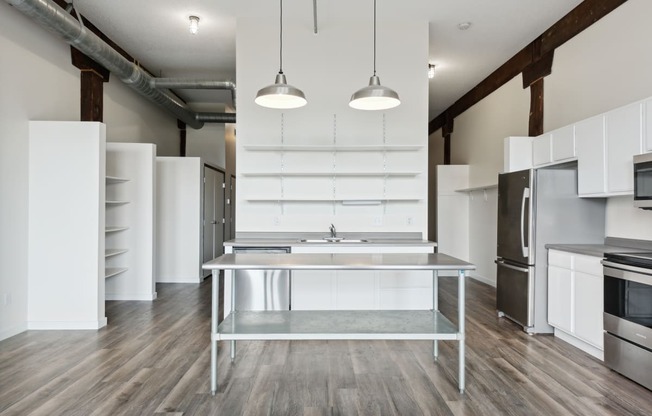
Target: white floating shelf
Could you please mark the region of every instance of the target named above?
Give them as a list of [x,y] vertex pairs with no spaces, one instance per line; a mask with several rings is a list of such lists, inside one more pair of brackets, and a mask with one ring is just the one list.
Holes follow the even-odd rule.
[[127,249],[105,249],[105,258],[111,257],[117,255],[124,253],[128,251]]
[[115,276],[128,270],[128,268],[105,268],[105,279],[108,278]]
[[281,198],[267,197],[253,197],[251,198],[247,198],[247,201],[254,202],[341,202],[345,203],[350,202],[355,202],[376,201],[380,202],[403,201],[418,201],[423,198],[417,197],[382,197],[378,198],[368,197],[350,197],[338,198],[310,197],[285,197]]
[[242,176],[259,177],[333,177],[335,176],[344,177],[408,177],[420,175],[420,172],[250,172],[248,173],[243,173]]
[[244,148],[251,151],[294,151],[317,152],[354,152],[377,151],[415,151],[424,147],[420,145],[245,145]]
[[126,230],[130,227],[124,226],[106,226],[105,231],[105,233],[109,233],[116,232],[124,230]]
[[107,200],[105,201],[106,205],[122,205],[130,203],[128,202],[130,201],[114,200]]
[[106,183],[108,184],[121,183],[129,181],[129,179],[117,177],[110,176],[106,176]]
[[457,189],[456,192],[468,192],[485,190],[494,189],[495,189],[499,186],[496,184],[489,184],[491,185],[487,185],[475,187],[459,189]]

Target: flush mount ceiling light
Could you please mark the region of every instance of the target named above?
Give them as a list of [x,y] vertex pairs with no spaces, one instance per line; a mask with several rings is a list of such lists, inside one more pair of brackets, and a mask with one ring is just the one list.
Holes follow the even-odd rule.
[[192,35],[197,34],[199,26],[199,17],[192,15],[194,16],[189,16],[189,30]]
[[349,107],[362,110],[381,110],[393,108],[400,104],[400,100],[398,94],[390,88],[381,85],[379,77],[376,74],[376,0],[374,0],[374,29],[373,74],[370,78],[369,85],[360,89],[353,94],[349,103]]
[[283,20],[283,0],[280,0],[280,51],[279,55],[280,65],[279,73],[276,76],[275,83],[259,90],[255,99],[255,103],[264,107],[278,109],[290,109],[302,107],[308,103],[303,92],[299,89],[293,86],[287,84],[287,81],[282,69],[282,42],[283,38],[282,34]]
[[433,64],[428,64],[428,78],[430,79],[434,78],[435,74],[435,65]]

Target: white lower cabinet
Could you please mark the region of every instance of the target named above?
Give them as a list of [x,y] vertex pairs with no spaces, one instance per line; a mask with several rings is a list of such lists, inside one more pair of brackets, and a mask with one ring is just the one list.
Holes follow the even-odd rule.
[[[291,276],[291,309],[297,310],[420,310],[432,308],[433,301],[432,288],[432,271],[372,271],[346,270],[328,271],[294,270]],[[292,247],[292,253],[433,253],[433,247],[427,246],[378,246],[370,245],[333,247],[333,246],[302,246]]]
[[590,354],[603,360],[603,282],[601,257],[595,257],[555,250],[549,250],[548,267],[548,323],[555,328],[555,335]]

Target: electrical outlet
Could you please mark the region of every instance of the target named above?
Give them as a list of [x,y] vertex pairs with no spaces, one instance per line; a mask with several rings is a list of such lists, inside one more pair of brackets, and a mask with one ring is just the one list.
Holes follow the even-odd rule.
[[407,218],[407,225],[413,225],[413,217],[409,216]]
[[273,222],[275,226],[279,226],[280,224],[280,218],[277,216],[275,216],[273,220]]
[[2,301],[4,306],[7,306],[11,304],[11,294],[10,294],[7,293],[2,295]]
[[376,226],[382,226],[382,217],[380,216],[374,216],[373,219],[373,225]]

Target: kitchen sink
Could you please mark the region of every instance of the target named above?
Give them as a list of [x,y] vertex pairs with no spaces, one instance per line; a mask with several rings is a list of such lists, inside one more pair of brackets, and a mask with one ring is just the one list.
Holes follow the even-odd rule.
[[300,242],[307,243],[365,243],[369,241],[365,239],[356,239],[336,238],[324,238],[320,239],[301,239]]

